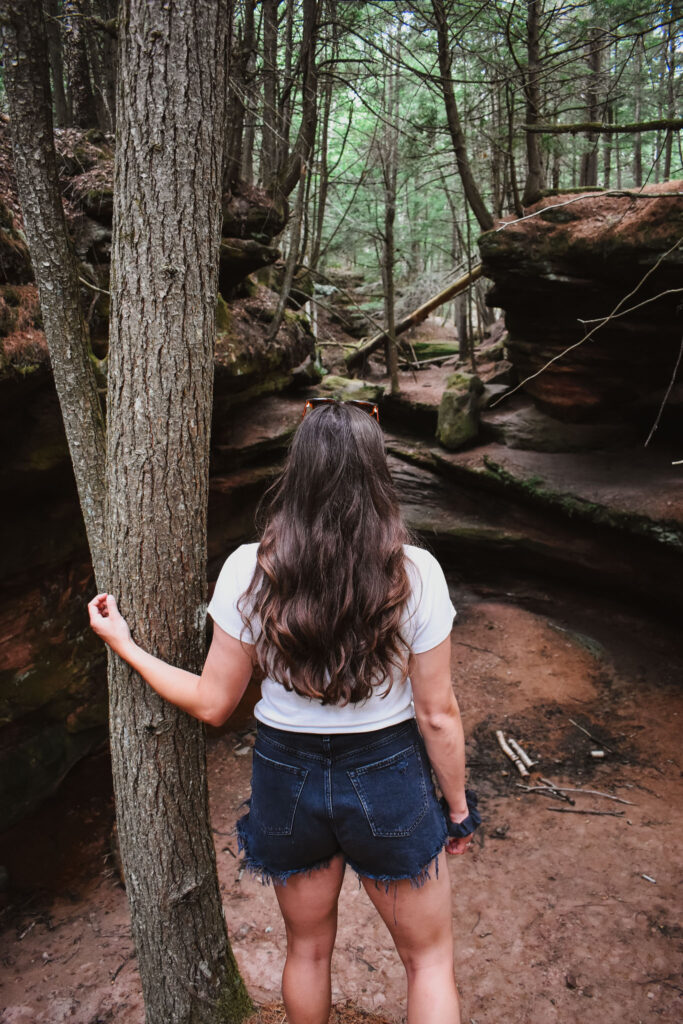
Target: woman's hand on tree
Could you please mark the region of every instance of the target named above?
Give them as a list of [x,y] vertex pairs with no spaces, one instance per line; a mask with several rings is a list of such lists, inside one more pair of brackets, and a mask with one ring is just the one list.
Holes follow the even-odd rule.
[[117,653],[121,653],[125,646],[131,642],[131,633],[126,621],[119,611],[114,596],[103,593],[96,596],[88,605],[90,625],[94,632]]

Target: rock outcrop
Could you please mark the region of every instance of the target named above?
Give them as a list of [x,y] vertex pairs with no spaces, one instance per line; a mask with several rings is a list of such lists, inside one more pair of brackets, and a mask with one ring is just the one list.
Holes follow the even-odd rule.
[[[19,818],[56,787],[73,764],[96,745],[106,741],[106,692],[103,649],[87,628],[86,604],[93,587],[85,536],[44,337],[38,296],[22,228],[5,122],[0,115],[0,478],[0,748],[0,830]],[[246,276],[271,262],[279,255],[271,243],[286,222],[287,208],[277,207],[262,191],[237,185],[225,199],[217,320],[213,463],[211,491],[212,549],[216,556],[250,528],[254,506],[273,472],[258,465],[259,445],[248,465],[227,481],[219,474],[237,461],[230,440],[240,408],[262,396],[318,377],[312,364],[313,338],[305,315],[288,310],[274,339],[269,337],[277,305],[277,294]],[[85,284],[81,292],[100,386],[104,395],[108,337],[108,290],[113,200],[113,140],[100,132],[71,129],[56,132],[56,145],[67,220]]]
[[[521,380],[530,377],[523,387],[541,410],[559,419],[577,421],[650,421],[672,376],[683,333],[683,308],[680,291],[683,274],[683,181],[645,187],[641,193],[607,196],[594,194],[553,196],[538,203],[521,222],[512,221],[482,235],[479,241],[485,276],[494,281],[487,302],[504,310],[509,334],[507,352]],[[589,331],[597,327],[590,339],[582,340]],[[597,322],[613,314],[603,327]],[[681,402],[680,392],[669,400]]]

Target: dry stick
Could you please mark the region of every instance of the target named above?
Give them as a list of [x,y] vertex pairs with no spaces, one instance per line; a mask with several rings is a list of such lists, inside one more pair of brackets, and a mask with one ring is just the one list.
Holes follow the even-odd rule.
[[562,793],[579,793],[606,798],[616,802],[632,806],[637,806],[632,802],[624,799],[617,796],[605,793],[605,792],[579,788],[553,786],[553,788]]
[[553,783],[549,780],[543,777],[540,777],[540,782],[551,789],[555,793],[562,799],[565,800],[573,805],[575,801],[561,792],[559,788]]
[[612,311],[579,340],[551,358],[539,369],[525,378],[498,399],[490,404],[489,408],[493,409],[502,401],[518,391],[527,383],[539,376],[553,364],[581,345],[592,337],[595,333],[609,322],[619,311],[626,301],[635,294],[666,257],[683,243],[683,236],[681,236],[670,249],[664,252],[629,293],[621,298]]
[[577,722],[570,718],[569,722],[586,735],[592,740],[600,745],[604,749],[614,753],[614,750],[606,744],[604,743],[582,726],[577,723]]
[[655,432],[658,426],[665,407],[675,382],[678,372],[683,354],[683,339],[682,337],[674,370],[667,389],[660,405],[656,418],[645,442],[643,447],[647,447]]
[[[460,292],[464,291],[482,275],[482,264],[477,264],[468,272],[400,320],[395,326],[395,332],[397,336],[410,328],[419,324],[435,309]],[[351,369],[382,344],[386,336],[386,331],[381,331],[349,354],[346,359],[347,368]]]
[[78,276],[78,281],[85,286],[93,291],[100,293],[107,296],[110,296],[110,291],[101,288],[93,284],[87,280],[80,276]]
[[528,792],[536,792],[554,799],[569,803],[574,805],[575,801],[562,793],[546,786],[528,786],[521,783],[516,783],[516,786]]
[[[614,319],[625,316],[642,307],[658,300],[670,294],[675,294],[683,292],[683,288],[671,288],[660,292],[656,295],[646,299],[639,303],[626,309],[612,315],[611,319]],[[601,322],[606,318],[601,318],[585,319],[577,318],[579,323],[584,325]]]
[[520,759],[510,748],[507,743],[501,730],[497,730],[495,734],[498,744],[505,755],[513,762],[519,773],[523,777],[527,777],[529,773],[526,767]]
[[623,817],[626,812],[619,811],[582,810],[577,808],[565,808],[547,807],[546,810],[562,813],[571,813],[600,816],[608,816]]

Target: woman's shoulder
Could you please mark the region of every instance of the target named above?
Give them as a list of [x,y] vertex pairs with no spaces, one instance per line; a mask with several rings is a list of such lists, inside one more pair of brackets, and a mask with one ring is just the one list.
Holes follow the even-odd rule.
[[217,586],[225,586],[233,583],[244,584],[243,589],[248,585],[256,567],[259,542],[239,545],[226,559],[220,571]]
[[439,562],[431,552],[424,548],[408,544],[404,544],[404,554],[408,562],[412,564],[423,578],[436,570],[441,570]]

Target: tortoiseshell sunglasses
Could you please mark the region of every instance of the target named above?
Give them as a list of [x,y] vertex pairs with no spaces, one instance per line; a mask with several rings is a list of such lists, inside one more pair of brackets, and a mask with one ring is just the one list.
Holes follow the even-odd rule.
[[340,400],[332,398],[316,397],[306,401],[302,415],[302,421],[307,413],[316,407],[327,404],[349,404],[360,408],[366,412],[371,416],[379,423],[379,414],[378,405],[372,402],[357,400]]

